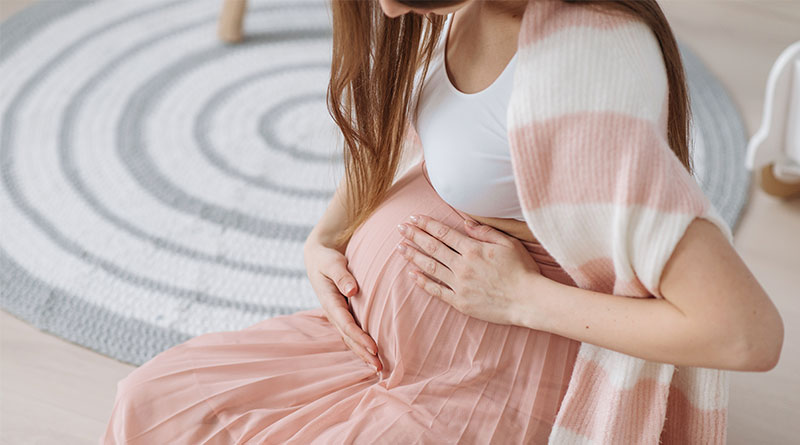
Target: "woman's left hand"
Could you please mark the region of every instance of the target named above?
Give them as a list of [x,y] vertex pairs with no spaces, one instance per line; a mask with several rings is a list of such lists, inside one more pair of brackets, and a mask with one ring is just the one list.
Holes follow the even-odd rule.
[[499,324],[513,324],[522,308],[523,299],[532,298],[531,289],[523,285],[543,278],[540,269],[521,241],[490,226],[480,224],[474,227],[465,224],[465,235],[451,227],[425,215],[412,215],[407,223],[398,225],[398,229],[404,237],[416,244],[421,250],[404,241],[398,244],[398,251],[420,269],[409,273],[415,278],[417,284],[430,294],[440,298],[461,312],[476,318]]

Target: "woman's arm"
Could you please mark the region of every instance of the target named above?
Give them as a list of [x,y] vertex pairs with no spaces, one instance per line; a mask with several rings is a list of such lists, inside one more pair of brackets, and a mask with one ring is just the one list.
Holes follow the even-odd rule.
[[697,217],[689,226],[663,269],[659,288],[664,299],[616,296],[565,285],[537,274],[531,274],[522,284],[521,292],[531,295],[511,316],[514,324],[550,332],[648,360],[680,365],[743,371],[767,371],[775,367],[779,359],[783,341],[783,322],[775,306],[733,248],[715,225]]
[[347,220],[345,203],[346,189],[346,176],[343,176],[339,183],[334,195],[324,213],[307,237],[306,243],[313,242],[320,242],[324,245],[334,248],[344,253],[347,244],[339,246],[334,246],[334,240],[337,234],[342,232],[345,228]]

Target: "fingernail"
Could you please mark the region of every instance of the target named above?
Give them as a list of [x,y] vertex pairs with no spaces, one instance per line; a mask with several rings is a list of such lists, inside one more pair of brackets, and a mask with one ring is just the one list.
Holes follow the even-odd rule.
[[405,245],[403,244],[398,244],[396,247],[396,248],[401,254],[404,253],[405,253],[406,249]]
[[418,221],[418,217],[414,215],[412,215],[408,217],[412,222],[416,224]]
[[472,227],[476,227],[478,225],[475,221],[469,220],[465,220],[465,222],[468,226]]
[[355,286],[351,284],[349,285],[347,285],[345,292],[345,293],[349,294],[351,292],[355,289]]
[[406,228],[404,224],[398,224],[397,227],[400,232],[400,233],[405,234],[407,229]]

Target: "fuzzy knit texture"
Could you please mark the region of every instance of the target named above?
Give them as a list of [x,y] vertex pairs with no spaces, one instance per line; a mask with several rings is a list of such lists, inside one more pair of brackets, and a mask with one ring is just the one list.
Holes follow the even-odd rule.
[[[528,228],[542,245],[581,288],[622,296],[664,298],[658,287],[662,271],[689,224],[697,217],[713,222],[732,244],[732,232],[669,146],[667,136],[668,84],[665,64],[657,37],[645,22],[628,15],[555,0],[530,0],[522,18],[512,92],[507,115],[510,150],[517,191]],[[550,436],[550,444],[666,444],[725,443],[729,384],[727,371],[652,362],[584,342],[581,346],[570,382]],[[413,120],[406,135],[409,153],[418,155],[422,150]]]

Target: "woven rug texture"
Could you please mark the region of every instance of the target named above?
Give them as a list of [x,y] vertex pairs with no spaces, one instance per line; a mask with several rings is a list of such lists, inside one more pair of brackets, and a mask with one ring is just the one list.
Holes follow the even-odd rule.
[[[218,40],[216,30],[221,1],[193,0],[82,1],[36,2],[0,24],[0,276],[0,307],[40,329],[119,360],[138,366],[169,347],[206,332],[240,329],[270,317],[318,307],[318,301],[307,279],[302,256],[302,243],[325,210],[342,175],[342,140],[324,104],[331,57],[330,11],[325,0],[250,0],[245,20],[245,42],[230,46]],[[686,47],[680,44],[692,97],[695,177],[730,226],[735,227],[747,197],[750,178],[744,167],[746,137],[740,115],[722,85]]]

